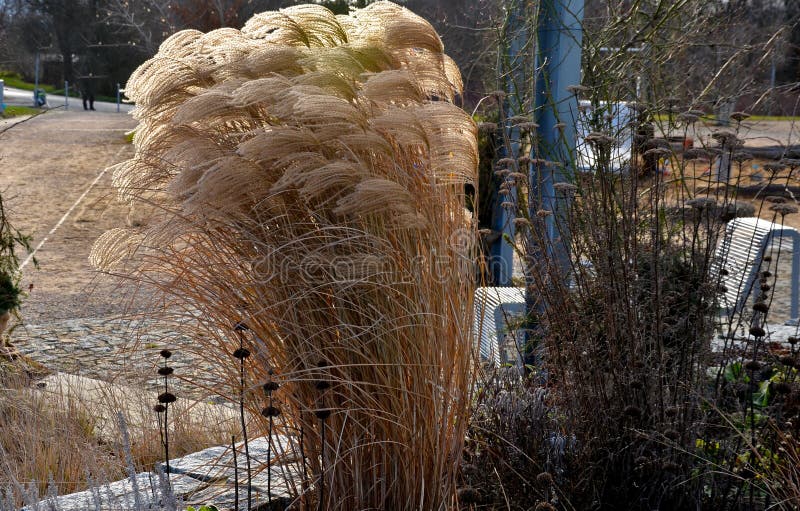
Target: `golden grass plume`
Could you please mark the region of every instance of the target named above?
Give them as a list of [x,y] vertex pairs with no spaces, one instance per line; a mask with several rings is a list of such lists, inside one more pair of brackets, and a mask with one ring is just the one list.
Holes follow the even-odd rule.
[[[176,310],[183,310],[203,332],[200,351],[236,382],[238,368],[229,355],[242,341],[232,325],[245,323],[244,342],[253,355],[246,361],[248,382],[280,381],[281,428],[302,440],[304,481],[298,487],[315,489],[301,498],[309,504],[324,487],[326,509],[448,509],[455,505],[455,475],[464,436],[472,378],[471,325],[475,225],[465,208],[464,185],[474,181],[477,164],[476,128],[471,118],[452,103],[461,90],[460,75],[430,23],[391,2],[378,2],[347,16],[336,16],[321,6],[305,5],[256,15],[240,30],[182,31],[164,41],[157,55],[132,74],[125,91],[137,105],[136,155],[115,168],[114,181],[121,199],[157,210],[145,227],[110,231],[97,242],[90,259],[98,268],[128,274],[154,286]],[[254,396],[247,405],[257,412],[265,400]],[[319,419],[319,410],[332,410],[329,418]]]

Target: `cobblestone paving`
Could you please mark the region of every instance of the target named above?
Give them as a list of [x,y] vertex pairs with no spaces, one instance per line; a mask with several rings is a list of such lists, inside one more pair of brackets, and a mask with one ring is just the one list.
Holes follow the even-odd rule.
[[10,338],[17,350],[52,371],[59,371],[111,382],[140,383],[153,390],[162,382],[155,372],[162,360],[159,356],[159,350],[168,348],[175,354],[170,360],[170,365],[175,368],[175,385],[183,394],[198,397],[209,393],[198,388],[198,382],[206,385],[216,383],[214,368],[203,362],[193,353],[193,340],[178,333],[167,324],[145,319],[123,319],[112,317],[108,318],[85,318],[57,321],[44,325],[29,324],[20,326],[11,333]]

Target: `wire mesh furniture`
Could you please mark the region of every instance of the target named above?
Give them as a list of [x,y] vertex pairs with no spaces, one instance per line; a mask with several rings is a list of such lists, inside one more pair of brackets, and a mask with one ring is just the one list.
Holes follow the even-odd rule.
[[753,291],[764,262],[764,256],[777,238],[790,238],[792,243],[790,320],[786,323],[796,325],[798,321],[798,296],[800,289],[800,233],[793,228],[754,217],[745,217],[732,220],[727,224],[723,238],[717,248],[712,266],[713,275],[717,275],[724,291],[720,296],[720,305],[729,316],[741,312],[750,297],[754,299],[758,296]]

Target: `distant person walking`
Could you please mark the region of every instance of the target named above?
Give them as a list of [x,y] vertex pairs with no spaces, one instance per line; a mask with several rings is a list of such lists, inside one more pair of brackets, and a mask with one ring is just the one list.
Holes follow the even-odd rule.
[[94,83],[93,74],[89,72],[88,76],[83,76],[81,79],[81,94],[83,105],[84,110],[95,110],[94,105],[95,96],[94,95]]

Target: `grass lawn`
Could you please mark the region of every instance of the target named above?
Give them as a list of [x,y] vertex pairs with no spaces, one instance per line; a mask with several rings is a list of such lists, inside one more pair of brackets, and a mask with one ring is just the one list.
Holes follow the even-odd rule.
[[[19,74],[5,71],[0,71],[0,79],[4,80],[6,86],[20,89],[33,91],[34,84],[23,80]],[[58,88],[54,86],[40,83],[39,88],[49,94],[60,95],[64,95],[64,87]],[[101,95],[95,95],[95,101],[116,102],[116,97]],[[69,96],[79,98],[80,94],[77,84],[71,84]]]
[[24,115],[35,115],[41,113],[41,110],[35,108],[24,106],[16,106],[12,105],[6,107],[3,113],[2,118],[7,118]]
[[[760,115],[752,115],[745,120],[749,122],[760,121],[800,121],[800,116],[782,116]],[[669,119],[669,115],[666,113],[660,113],[654,116],[656,120],[665,122]],[[707,114],[702,116],[702,120],[705,122],[711,122],[715,120],[716,116],[712,114]],[[676,110],[672,115],[675,119],[681,112]]]

